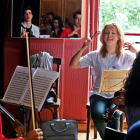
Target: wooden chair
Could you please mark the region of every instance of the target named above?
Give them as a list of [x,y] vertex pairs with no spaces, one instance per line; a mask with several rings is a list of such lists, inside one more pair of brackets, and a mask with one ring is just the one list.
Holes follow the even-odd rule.
[[[91,112],[90,105],[90,101],[86,104],[87,114],[87,130],[86,134],[87,132],[86,136],[86,140],[89,140],[89,134],[91,126]],[[125,115],[123,112],[120,117],[120,131],[123,132],[124,124],[124,119]],[[93,86],[93,82],[95,79],[95,73],[93,68],[91,66],[90,71],[90,77],[91,79],[92,77],[91,82]],[[97,130],[94,125],[94,139],[98,138],[97,137]]]
[[[58,119],[59,117],[59,109],[61,101],[59,98],[59,76],[54,83],[53,86],[54,91],[55,91],[58,98],[56,103],[52,104],[49,104],[45,103],[42,109],[47,109],[51,111],[52,115],[52,119]],[[60,73],[60,71],[62,63],[62,59],[60,58],[53,58],[53,64],[56,65],[56,71]],[[31,128],[31,123],[32,125],[31,118],[31,110],[30,113],[28,123],[28,132]],[[40,119],[40,123],[41,121],[40,112],[38,112],[39,117]]]
[[[54,119],[58,119],[59,117],[59,109],[60,105],[59,92],[59,77],[58,77],[55,82],[53,86],[53,88],[55,91],[58,98],[56,103],[54,104],[45,104],[43,107],[43,109],[49,109],[50,110],[52,114],[52,118]],[[53,58],[53,64],[56,64],[57,66],[57,70],[56,71],[60,73],[60,71],[62,63],[62,59],[60,58]],[[53,107],[53,111],[52,109]]]

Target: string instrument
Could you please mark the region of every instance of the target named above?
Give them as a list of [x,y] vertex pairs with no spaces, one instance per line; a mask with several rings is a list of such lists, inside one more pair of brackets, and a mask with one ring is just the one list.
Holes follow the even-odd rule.
[[[69,23],[69,19],[67,18],[66,17],[65,22],[72,30],[73,32],[75,30],[73,25],[70,21]],[[77,34],[75,34],[70,37],[74,38],[78,38],[81,37]]]
[[[0,104],[1,113],[2,121],[2,134],[7,138],[23,137],[23,132],[25,132],[25,127],[16,119]],[[31,73],[31,69],[30,65],[29,66],[29,76],[30,86],[31,98],[32,112],[33,128],[34,130],[35,128],[35,124],[34,121],[35,123],[34,115],[35,117],[34,106],[34,102],[33,93],[32,82]],[[29,63],[30,64],[29,54],[28,39],[28,34],[26,33],[27,49],[28,61],[28,65]]]
[[25,132],[25,127],[15,118],[0,104],[1,113],[2,121],[2,133],[6,138],[10,138],[21,137],[23,136],[23,132]]
[[117,109],[123,112],[125,112],[124,97],[124,89],[122,88],[118,91],[117,91],[114,93],[113,102],[116,106],[109,112],[107,112],[108,115],[104,117],[103,116],[104,123],[108,123],[109,119],[110,120]]

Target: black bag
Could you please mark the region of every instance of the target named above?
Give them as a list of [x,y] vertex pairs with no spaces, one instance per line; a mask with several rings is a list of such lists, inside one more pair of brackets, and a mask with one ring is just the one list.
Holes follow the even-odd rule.
[[48,121],[41,124],[40,127],[43,132],[43,140],[78,140],[78,125],[77,121],[73,120],[67,120],[53,119],[55,120]]

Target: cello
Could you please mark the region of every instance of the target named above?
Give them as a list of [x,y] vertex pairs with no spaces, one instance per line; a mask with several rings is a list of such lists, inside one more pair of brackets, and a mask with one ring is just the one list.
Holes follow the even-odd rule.
[[2,134],[7,138],[12,138],[21,137],[23,136],[23,132],[25,132],[25,127],[15,118],[0,104],[1,113],[2,121]]
[[[10,138],[23,137],[23,132],[25,132],[25,127],[15,118],[0,104],[0,108],[1,110],[0,114],[2,118],[2,133],[6,138]],[[32,110],[33,122],[34,120],[34,113]],[[27,39],[28,38],[28,34],[26,32],[26,39]],[[33,123],[33,129],[35,129],[35,125],[34,124],[36,123]],[[29,53],[29,49],[28,47],[27,51],[28,55]],[[32,79],[30,77],[31,77],[29,73],[29,76],[30,80]],[[25,40],[27,41],[27,46],[28,46],[28,42],[29,41]],[[32,98],[34,97],[31,97],[31,100],[33,100]],[[1,102],[3,102],[2,99]],[[33,101],[30,102],[33,103]],[[34,110],[34,108],[31,109]],[[33,105],[32,106],[33,108]]]

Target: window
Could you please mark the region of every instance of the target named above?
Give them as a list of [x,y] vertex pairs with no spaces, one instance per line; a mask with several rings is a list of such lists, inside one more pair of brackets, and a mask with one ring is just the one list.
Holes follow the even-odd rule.
[[124,32],[127,33],[140,33],[140,1],[138,0],[100,0],[99,9],[99,25],[98,30],[101,31],[103,27],[106,22],[111,22],[109,21],[118,22],[120,24],[123,29]]

